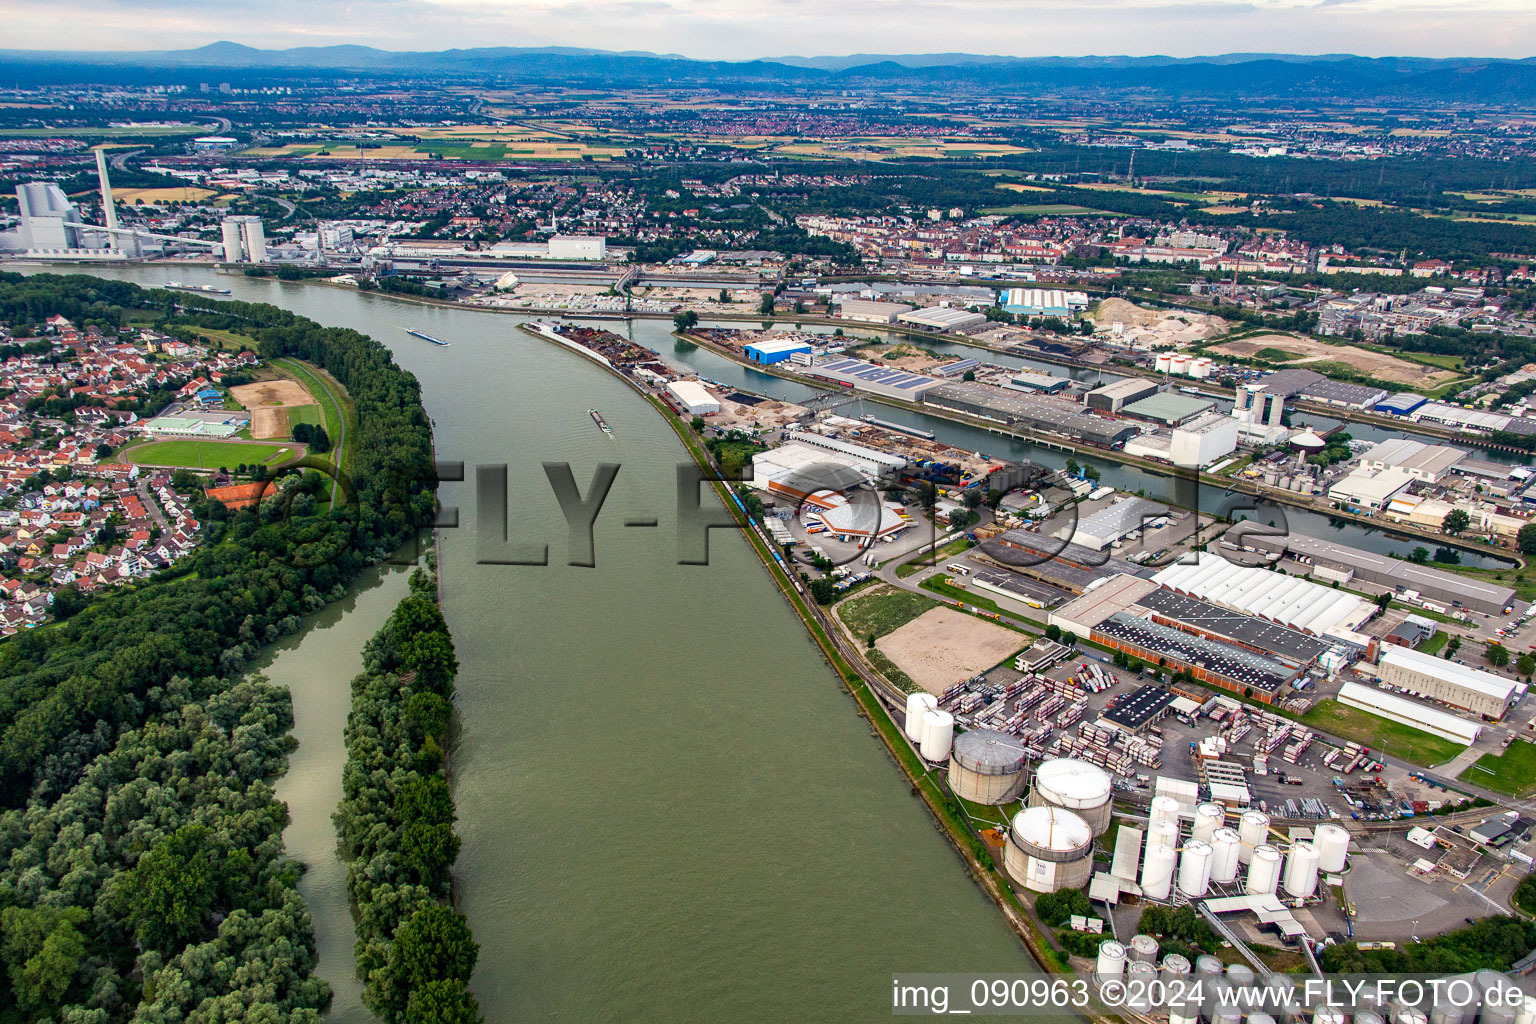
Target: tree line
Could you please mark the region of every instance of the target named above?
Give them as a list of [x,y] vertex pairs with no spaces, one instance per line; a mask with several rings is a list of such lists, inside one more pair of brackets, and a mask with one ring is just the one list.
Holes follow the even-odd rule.
[[419,568],[412,575],[409,594],[364,649],[364,671],[352,683],[353,700],[346,730],[347,760],[342,801],[334,817],[343,855],[349,858],[348,887],[357,915],[356,967],[365,984],[364,1003],[386,1024],[472,1024],[480,1020],[478,1005],[467,987],[479,953],[464,917],[450,908],[451,870],[460,846],[453,829],[456,814],[443,765],[457,664],[452,640],[436,602],[435,578]]
[[0,274],[0,318],[35,321],[57,314],[116,328],[133,319],[241,331],[253,337],[262,357],[294,356],[320,365],[345,386],[357,405],[354,504],[330,510],[312,500],[322,482],[315,474],[278,483],[278,499],[235,512],[200,501],[206,541],[163,581],[105,593],[56,626],[21,632],[0,645],[0,912],[6,915],[0,947],[0,1021],[97,1023],[246,1018],[254,1005],[271,1021],[317,1022],[328,993],[311,975],[315,955],[308,913],[294,888],[299,868],[282,856],[281,831],[288,817],[265,781],[282,771],[292,717],[287,692],[242,676],[261,647],[300,628],[300,617],[342,596],[356,573],[409,540],[432,515],[431,436],[415,378],[394,364],[384,346],[354,331],[324,327],[270,305],[203,300],[82,276]]

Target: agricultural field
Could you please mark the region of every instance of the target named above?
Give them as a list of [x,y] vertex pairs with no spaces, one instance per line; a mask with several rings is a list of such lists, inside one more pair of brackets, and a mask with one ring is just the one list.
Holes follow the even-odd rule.
[[1038,205],[1016,205],[987,208],[981,212],[988,215],[1024,215],[1057,216],[1092,215],[1106,214],[1105,212],[1074,204],[1040,204]]
[[211,470],[257,464],[275,468],[289,462],[299,454],[299,447],[235,441],[201,440],[152,441],[123,449],[120,456],[135,465]]
[[114,190],[114,197],[118,202],[132,204],[157,205],[172,202],[202,202],[220,195],[220,193],[207,189],[189,186],[181,187],[149,188],[122,188]]
[[314,396],[295,380],[284,378],[276,378],[233,387],[229,391],[241,407],[251,412],[251,437],[259,439],[291,437],[293,427],[300,423],[321,424],[322,416]]

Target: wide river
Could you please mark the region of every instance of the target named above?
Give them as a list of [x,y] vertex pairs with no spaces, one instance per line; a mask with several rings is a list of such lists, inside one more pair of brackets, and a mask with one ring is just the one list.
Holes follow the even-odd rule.
[[[708,566],[677,565],[675,468],[688,456],[660,416],[627,386],[579,356],[516,331],[513,316],[412,304],[338,288],[224,276],[202,269],[126,267],[91,271],[155,286],[173,278],[230,287],[237,298],[271,302],[326,324],[356,328],[384,342],[421,379],[440,458],[466,462],[470,482],[442,486],[440,500],[459,509],[461,528],[443,533],[444,602],[461,661],[454,780],[463,846],[456,873],[460,903],[482,948],[474,986],[488,1021],[872,1021],[889,1019],[890,976],[897,971],[1026,971],[1034,965],[965,870],[740,536],[713,530]],[[288,847],[312,864],[304,889],[314,911],[325,977],[338,989],[335,1020],[364,1020],[344,957],[351,939],[331,823],[343,756],[341,726],[358,650],[400,592],[398,573],[367,577],[353,598],[323,615],[267,669],[274,680],[294,687],[299,749],[283,791],[293,810]],[[477,565],[473,466],[507,465],[511,536],[550,545],[548,566]],[[540,465],[567,461],[583,493],[601,461],[621,467],[596,528],[596,568],[569,567],[565,523]],[[615,430],[612,438],[595,428],[586,410],[597,407]],[[441,349],[404,333],[408,326],[451,342]],[[642,517],[659,520],[655,528],[623,526]]]

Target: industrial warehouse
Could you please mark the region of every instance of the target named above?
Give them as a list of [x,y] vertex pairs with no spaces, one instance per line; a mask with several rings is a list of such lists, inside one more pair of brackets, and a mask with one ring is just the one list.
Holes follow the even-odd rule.
[[1137,426],[1084,413],[1081,406],[1071,402],[1013,392],[983,384],[967,382],[950,382],[923,390],[922,399],[926,405],[1086,442],[1106,448],[1117,448],[1140,432]]

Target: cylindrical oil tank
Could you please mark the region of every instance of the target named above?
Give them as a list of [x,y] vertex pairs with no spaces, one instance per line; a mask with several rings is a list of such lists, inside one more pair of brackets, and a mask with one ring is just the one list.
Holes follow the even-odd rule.
[[1027,767],[1027,752],[1021,740],[1008,734],[988,729],[971,729],[955,738],[951,752],[948,776],[950,787],[956,795],[971,802],[995,805],[1014,799],[1022,789]]
[[1192,968],[1189,960],[1181,954],[1171,953],[1163,957],[1162,970],[1166,975],[1177,977],[1191,976]]
[[1313,1024],[1345,1024],[1345,1016],[1341,1011],[1333,1009],[1318,1009],[1312,1018]]
[[1242,1013],[1238,1007],[1231,1005],[1223,1005],[1219,1004],[1213,1009],[1211,1017],[1212,1024],[1240,1024]]
[[1386,1024],[1382,1017],[1373,1012],[1367,1011],[1357,1011],[1353,1016],[1353,1024]]
[[1247,1024],[1276,1024],[1275,1018],[1268,1013],[1260,1012],[1250,1012],[1246,1018]]
[[1209,884],[1211,869],[1212,849],[1209,843],[1196,839],[1191,839],[1185,845],[1181,853],[1178,877],[1178,890],[1185,895],[1196,898],[1205,896]]
[[1198,956],[1193,967],[1197,979],[1210,984],[1214,983],[1214,979],[1223,975],[1225,969],[1223,963],[1217,958],[1208,954]]
[[908,694],[904,729],[905,733],[911,742],[920,744],[923,734],[923,718],[927,712],[937,709],[937,697],[924,691]]
[[1268,976],[1261,984],[1261,989],[1264,993],[1263,1006],[1282,1024],[1296,1019],[1297,1010],[1301,1003],[1302,993],[1296,991],[1297,986],[1294,978],[1290,975],[1274,973]]
[[1178,800],[1168,796],[1156,796],[1151,800],[1150,811],[1150,824],[1155,825],[1162,821],[1172,822],[1176,829],[1179,821],[1180,805]]
[[1126,1008],[1142,1013],[1146,1013],[1153,1009],[1152,998],[1154,992],[1152,983],[1156,977],[1156,964],[1132,960],[1128,965],[1126,1001]]
[[1159,353],[1155,359],[1155,372],[1165,373],[1169,371],[1171,365],[1172,357],[1171,353]]
[[1149,825],[1146,835],[1146,847],[1161,846],[1171,849],[1176,849],[1178,837],[1178,829],[1175,823],[1164,820],[1155,822]]
[[[1398,1004],[1393,1007],[1391,1013],[1391,1021],[1395,1024],[1428,1024],[1428,1015],[1417,1007]],[[1356,1024],[1359,1024],[1360,1016],[1356,1015]]]
[[1479,990],[1482,1008],[1478,1020],[1480,1024],[1513,1024],[1518,1014],[1512,990],[1514,986],[1508,977],[1498,972],[1490,970],[1480,970],[1473,976],[1473,985]]
[[1092,831],[1084,820],[1072,812],[1052,807],[1034,807],[1021,811],[1014,816],[1005,849],[1005,867],[1010,875],[1027,889],[1038,892],[1052,892],[1069,888],[1080,888],[1087,884],[1092,870]]
[[1051,806],[1070,811],[1088,822],[1095,836],[1103,835],[1109,828],[1113,808],[1113,786],[1111,776],[1103,769],[1088,762],[1073,758],[1057,758],[1043,761],[1037,769],[1028,802],[1030,806]]
[[1158,950],[1158,944],[1155,938],[1146,934],[1138,934],[1132,937],[1129,946],[1129,958],[1131,962],[1155,963]]
[[920,746],[921,755],[927,762],[934,763],[945,761],[949,756],[953,735],[954,719],[950,713],[942,710],[930,710],[925,713],[923,720],[923,733]]
[[1170,368],[1170,372],[1177,375],[1186,375],[1193,358],[1186,354],[1179,354],[1172,357]]
[[1192,838],[1199,839],[1208,843],[1212,840],[1215,830],[1223,825],[1224,819],[1224,811],[1220,805],[1209,803],[1197,806],[1191,833]]
[[1239,854],[1242,842],[1237,831],[1229,828],[1217,828],[1214,833],[1211,842],[1212,849],[1211,880],[1219,883],[1228,884],[1236,880],[1240,869]]
[[1286,861],[1285,880],[1285,892],[1294,898],[1310,898],[1316,891],[1318,875],[1318,851],[1312,842],[1302,841],[1292,845]]
[[1329,822],[1320,825],[1316,830],[1313,841],[1319,857],[1318,870],[1329,873],[1337,873],[1343,871],[1346,865],[1350,839],[1349,831],[1335,823]]
[[1251,862],[1255,848],[1267,841],[1270,820],[1267,814],[1254,810],[1250,810],[1243,813],[1239,822],[1239,834],[1241,842],[1239,857],[1240,863],[1247,864]]
[[1167,900],[1171,893],[1174,870],[1177,855],[1173,847],[1166,845],[1149,845],[1144,856],[1140,881],[1140,886],[1147,897],[1158,900]]
[[1247,895],[1258,895],[1275,894],[1280,878],[1281,854],[1277,848],[1268,844],[1261,844],[1254,850],[1247,877],[1246,891]]
[[1190,982],[1192,971],[1190,961],[1180,954],[1174,953],[1163,957],[1160,974],[1165,983],[1164,994],[1160,1004],[1173,1016],[1193,1014],[1198,1014],[1198,1004],[1192,999]]
[[1536,997],[1526,995],[1516,1010],[1515,1024],[1536,1024]]
[[1127,955],[1125,946],[1116,940],[1105,940],[1099,947],[1096,969],[1096,977],[1100,984],[1110,981],[1119,981],[1125,970]]
[[[1469,1000],[1462,986],[1448,984],[1440,987],[1439,999],[1431,1009],[1429,1015],[1430,1024],[1468,1024],[1475,1019],[1477,1012],[1475,989],[1473,998]],[[1470,983],[1472,976],[1464,975],[1450,980],[1453,982],[1464,980]]]
[[1243,988],[1251,987],[1255,984],[1256,976],[1252,968],[1242,963],[1232,963],[1226,967],[1226,976],[1236,987]]

